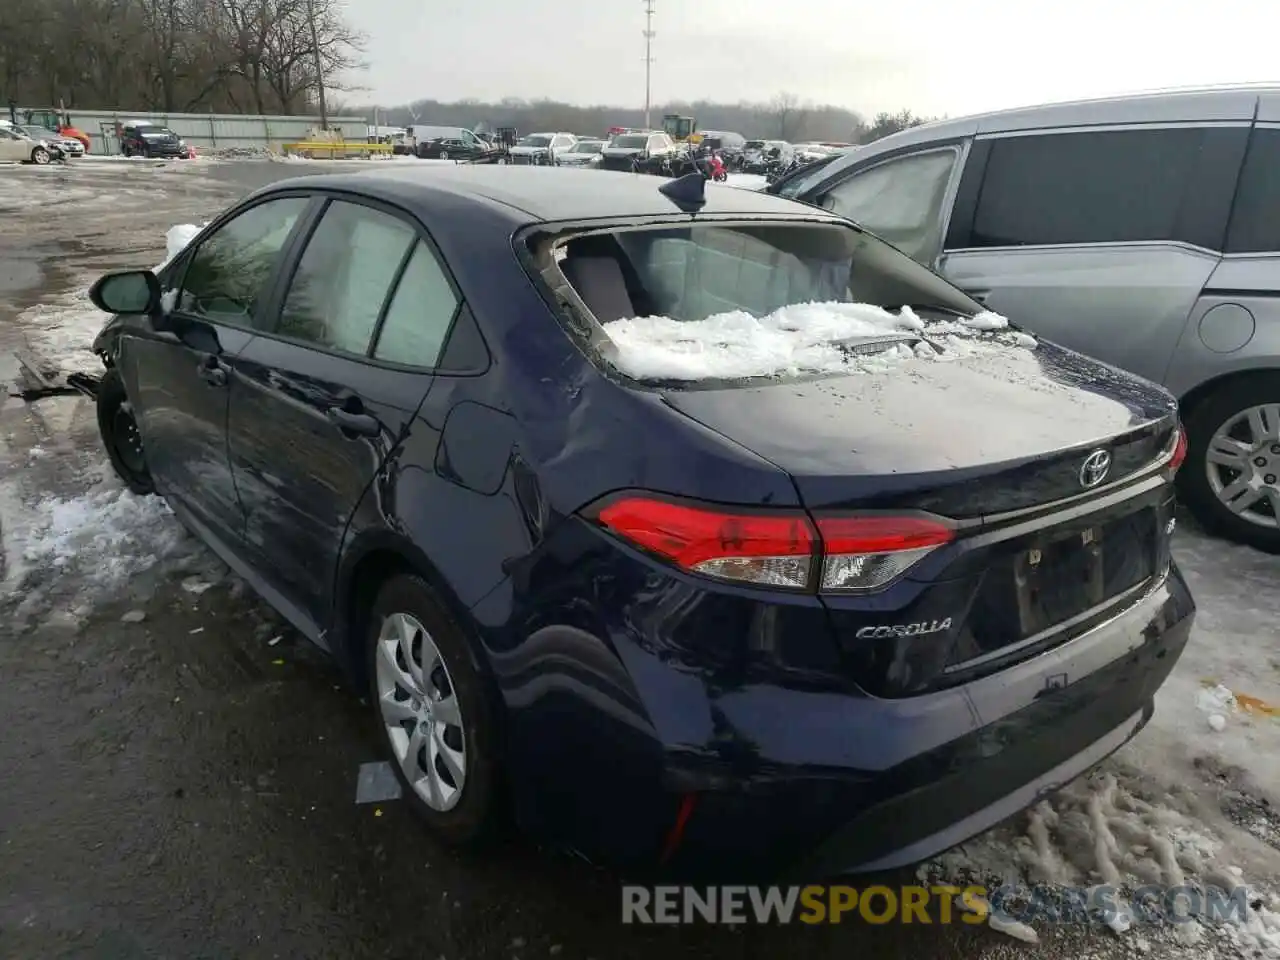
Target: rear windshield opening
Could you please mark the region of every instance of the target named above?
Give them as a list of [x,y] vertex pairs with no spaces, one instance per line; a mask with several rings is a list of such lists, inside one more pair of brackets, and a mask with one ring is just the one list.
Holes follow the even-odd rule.
[[[983,309],[947,282],[875,237],[838,224],[737,224],[705,223],[691,226],[627,229],[583,235],[563,241],[557,253],[560,272],[599,326],[592,351],[627,377],[651,381],[723,380],[841,372],[868,356],[921,357],[983,333],[1003,330],[1006,337],[1025,337],[1006,330],[1007,321]],[[918,313],[940,314],[928,325]],[[1019,345],[1035,346],[1028,336]]]

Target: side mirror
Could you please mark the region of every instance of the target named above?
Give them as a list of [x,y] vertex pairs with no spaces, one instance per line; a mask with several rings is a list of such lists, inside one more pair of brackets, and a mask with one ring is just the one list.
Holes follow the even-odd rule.
[[151,315],[158,312],[161,298],[161,288],[158,278],[149,270],[111,272],[98,279],[89,290],[89,298],[94,305],[105,312],[122,315]]

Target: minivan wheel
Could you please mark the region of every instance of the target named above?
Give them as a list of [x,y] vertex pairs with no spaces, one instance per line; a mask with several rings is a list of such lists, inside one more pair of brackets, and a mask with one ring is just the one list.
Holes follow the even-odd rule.
[[155,492],[154,484],[147,465],[141,437],[132,407],[127,397],[119,372],[113,368],[108,370],[100,381],[97,393],[97,415],[100,433],[113,468],[131,491],[140,495],[148,495]]
[[454,845],[473,845],[490,837],[498,817],[496,741],[493,718],[474,651],[424,580],[413,575],[398,575],[383,585],[372,608],[368,629],[368,677],[381,736],[410,806],[442,840]]
[[1271,553],[1280,553],[1280,374],[1266,373],[1230,381],[1193,406],[1187,416],[1188,455],[1178,479],[1181,497],[1207,530]]

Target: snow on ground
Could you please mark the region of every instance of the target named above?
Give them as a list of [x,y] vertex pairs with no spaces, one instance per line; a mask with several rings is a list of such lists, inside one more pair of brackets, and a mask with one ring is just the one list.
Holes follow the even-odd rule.
[[[622,372],[639,379],[697,380],[760,377],[783,374],[848,372],[854,369],[881,369],[914,359],[941,360],[960,357],[994,344],[1035,347],[1035,339],[1011,330],[986,339],[976,334],[1006,331],[1008,320],[988,311],[962,320],[926,324],[908,307],[895,314],[871,304],[831,302],[789,305],[759,319],[742,310],[716,314],[699,321],[682,321],[657,315],[606,322],[603,329],[618,349],[613,362]],[[837,341],[873,337],[899,337],[918,333],[925,339],[897,344],[872,355],[859,355],[836,345]]]
[[1026,886],[1037,884],[1112,885],[1131,893],[1143,884],[1248,887],[1251,907],[1239,922],[1175,924],[1152,928],[1138,923],[1127,933],[1122,918],[1111,925],[1132,943],[1163,944],[1163,955],[1195,957],[1280,957],[1280,691],[1280,654],[1273,631],[1258,629],[1280,605],[1280,559],[1191,531],[1178,531],[1173,551],[1199,605],[1197,622],[1186,651],[1157,696],[1156,713],[1147,727],[1098,771],[1051,796],[1030,813],[939,858],[920,871],[932,879]]

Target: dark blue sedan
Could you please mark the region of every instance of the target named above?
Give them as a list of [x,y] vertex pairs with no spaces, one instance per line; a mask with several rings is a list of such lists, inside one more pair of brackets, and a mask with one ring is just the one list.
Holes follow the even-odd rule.
[[911,864],[981,832],[1094,766],[1140,730],[1189,636],[1195,607],[1168,549],[1174,522],[1173,477],[1186,451],[1173,399],[1159,387],[1018,332],[881,240],[826,212],[743,190],[622,174],[500,167],[422,168],[389,164],[375,172],[293,179],[260,190],[212,223],[164,269],[108,274],[93,287],[94,303],[115,315],[94,344],[107,369],[96,390],[101,431],[114,467],[135,492],[162,494],[179,518],[367,692],[409,800],[441,838],[463,845],[486,837],[507,809],[532,836],[629,869],[805,878]]

